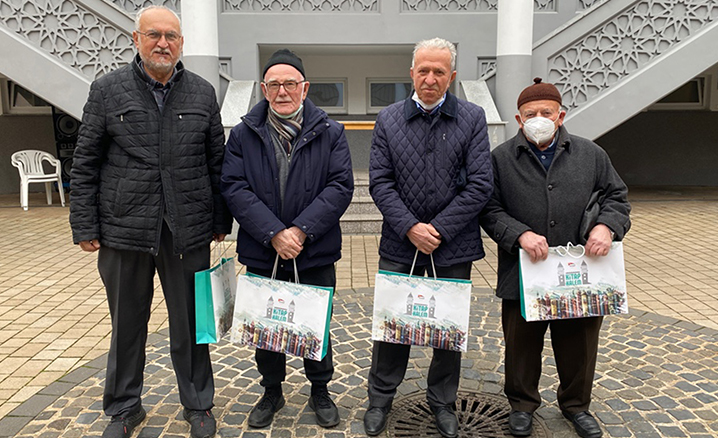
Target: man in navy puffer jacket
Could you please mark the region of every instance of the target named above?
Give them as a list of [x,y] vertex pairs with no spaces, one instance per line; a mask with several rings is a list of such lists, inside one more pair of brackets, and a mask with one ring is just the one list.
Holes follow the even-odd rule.
[[[336,278],[334,263],[341,258],[341,233],[339,220],[350,203],[353,192],[353,176],[349,149],[342,125],[328,118],[327,114],[306,98],[309,88],[301,59],[287,49],[280,49],[271,56],[264,69],[262,88],[265,99],[255,105],[230,134],[222,170],[221,191],[232,213],[240,225],[237,244],[240,262],[246,265],[250,273],[270,277],[275,260],[280,257],[276,279],[294,281],[294,258],[300,283],[335,288]],[[266,427],[273,421],[274,413],[284,405],[281,384],[285,377],[286,355],[257,348],[255,356],[265,394],[250,413],[247,424],[252,427]],[[327,385],[333,375],[332,350],[329,342],[327,354],[321,361],[304,359],[305,372],[312,385],[309,405],[315,412],[318,425],[325,427],[335,426],[339,421],[338,410],[328,394]]]
[[[436,38],[416,43],[411,73],[415,91],[413,97],[394,104],[380,112],[375,126],[370,159],[370,192],[384,219],[380,247],[379,270],[409,273],[418,250],[414,275],[432,274],[430,255],[435,265],[437,277],[469,279],[472,262],[484,256],[477,216],[492,194],[492,175],[486,119],[483,109],[473,104],[459,99],[447,90],[455,77],[455,47],[448,41]],[[368,435],[379,435],[386,426],[386,419],[397,387],[403,379],[411,346],[376,341],[374,345],[372,364],[368,382],[369,408],[363,419]],[[458,387],[461,356],[459,352],[435,349],[428,376],[427,400],[436,417],[438,431],[445,437],[456,437],[458,427],[453,405]]]

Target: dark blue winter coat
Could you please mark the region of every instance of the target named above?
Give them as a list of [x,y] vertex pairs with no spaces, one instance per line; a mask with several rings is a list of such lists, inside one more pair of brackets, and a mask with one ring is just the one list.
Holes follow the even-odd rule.
[[[492,194],[493,179],[486,119],[482,108],[448,93],[437,115],[429,115],[420,110],[410,98],[387,107],[379,113],[373,135],[370,162],[370,192],[384,219],[379,252],[381,256],[400,263],[411,264],[417,249],[406,236],[409,229],[419,222],[431,223],[442,236],[442,242],[433,254],[435,265],[446,266],[481,259],[484,254],[477,217]],[[430,263],[428,256],[420,253],[416,265],[426,265]]]
[[[339,220],[351,201],[353,190],[353,176],[349,149],[342,125],[328,118],[327,114],[306,98],[304,105],[304,125],[292,152],[283,206],[280,209],[279,179],[274,147],[267,126],[268,101],[263,100],[253,107],[240,124],[233,128],[228,139],[221,176],[221,191],[230,210],[240,226],[237,243],[240,262],[255,269],[272,269],[276,255],[270,240],[279,232],[295,225],[307,234],[304,248],[297,259],[298,270],[332,264],[341,258],[341,234]],[[293,269],[292,263],[283,263],[285,270]]]

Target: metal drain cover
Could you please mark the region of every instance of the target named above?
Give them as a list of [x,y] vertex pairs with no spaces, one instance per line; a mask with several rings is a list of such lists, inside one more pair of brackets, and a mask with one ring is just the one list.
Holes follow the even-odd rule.
[[[487,394],[459,391],[456,405],[456,409],[459,425],[459,437],[503,438],[511,436],[508,429],[508,419],[511,409],[505,398]],[[434,416],[427,404],[425,394],[421,392],[395,401],[390,414],[387,429],[388,436],[413,438],[424,437],[442,437],[436,429]],[[550,438],[552,434],[540,418],[534,416],[532,438]]]

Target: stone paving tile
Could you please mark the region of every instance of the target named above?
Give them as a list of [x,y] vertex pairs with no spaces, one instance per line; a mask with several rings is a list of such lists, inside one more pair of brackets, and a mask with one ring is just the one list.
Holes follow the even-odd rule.
[[[634,312],[626,316],[607,317],[602,330],[592,409],[609,437],[689,437],[714,436],[718,431],[718,390],[715,381],[718,364],[718,331],[656,316],[646,312]],[[364,436],[361,420],[366,406],[366,378],[369,366],[371,319],[372,290],[340,290],[336,295],[332,332],[335,348],[335,374],[329,388],[343,419],[335,429],[323,429],[315,425],[313,414],[306,405],[310,387],[303,373],[301,359],[288,358],[288,373],[284,388],[287,405],[277,413],[272,427],[257,430],[247,427],[247,414],[262,393],[251,349],[222,342],[212,347],[216,389],[214,413],[218,419],[219,437],[323,437],[330,438]],[[42,395],[63,393],[47,405],[47,397],[24,409],[33,409],[40,414],[17,430],[16,438],[45,437],[99,437],[109,420],[102,413],[100,401],[104,376],[103,360],[97,359],[89,366],[78,369],[65,385],[46,388]],[[474,289],[473,294],[469,351],[462,356],[461,390],[501,395],[503,384],[503,344],[500,326],[500,304],[489,289]],[[149,341],[143,401],[149,417],[138,429],[138,437],[188,436],[188,426],[183,420],[174,376],[168,356],[169,346],[165,331]],[[550,352],[550,340],[547,336],[543,376],[539,385],[545,403],[537,412],[556,438],[575,436],[569,423],[562,418],[555,401],[557,382],[555,363]],[[400,387],[398,398],[424,391],[430,349],[414,347],[405,380]],[[12,414],[1,420],[0,426],[18,429],[17,417]]]
[[[110,323],[101,282],[96,269],[96,255],[81,253],[71,242],[66,209],[57,205],[46,207],[43,193],[31,193],[30,211],[24,212],[17,206],[17,196],[0,195],[0,252],[3,256],[0,260],[0,420],[42,391],[48,385],[102,357],[109,347]],[[654,356],[665,355],[671,362],[661,365],[661,376],[679,372],[688,375],[675,390],[666,390],[664,395],[678,403],[671,409],[676,416],[684,415],[680,409],[693,411],[709,433],[718,436],[718,425],[714,411],[701,408],[718,397],[713,389],[718,381],[717,372],[700,368],[701,363],[688,363],[682,370],[673,365],[689,353],[701,354],[706,347],[684,340],[674,334],[665,338],[661,326],[674,325],[696,332],[701,327],[718,328],[718,276],[712,244],[718,237],[715,222],[718,217],[718,191],[711,188],[682,188],[631,190],[633,228],[625,244],[629,302],[632,309],[653,312],[641,316],[657,330],[647,328],[643,341],[648,347],[624,346],[624,350],[612,352],[616,368],[623,373],[629,366],[628,361],[648,357],[651,363],[659,361]],[[338,289],[372,288],[378,261],[378,235],[345,236],[343,258],[337,265]],[[473,286],[491,288],[496,284],[496,246],[487,240],[485,259],[475,263],[472,272]],[[632,397],[660,387],[662,380],[630,375],[622,379],[604,380],[598,388],[605,389],[620,383],[622,393]],[[158,281],[149,328],[152,333],[167,328],[167,317]],[[481,339],[480,347],[493,355],[501,344]],[[368,366],[369,357],[352,356],[359,370]],[[356,324],[346,329],[347,336],[354,336],[359,330]],[[680,388],[700,389],[679,397]],[[550,385],[556,380],[544,375],[542,384]],[[547,371],[555,372],[550,356],[547,360]],[[0,433],[8,425],[13,419],[0,423]],[[476,382],[470,372],[465,382]],[[553,391],[543,390],[549,400]],[[472,390],[475,383],[467,383]]]

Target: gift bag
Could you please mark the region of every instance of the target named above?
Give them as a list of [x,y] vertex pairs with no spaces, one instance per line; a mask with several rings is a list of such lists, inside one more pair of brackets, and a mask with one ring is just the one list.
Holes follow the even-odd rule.
[[[277,264],[276,260],[271,279],[250,274],[238,276],[237,289],[231,336],[231,342],[318,361],[322,360],[327,352],[332,304],[333,288],[299,284],[275,279]],[[295,279],[299,281],[295,262]]]
[[226,258],[220,257],[218,264],[207,270],[195,272],[195,305],[196,327],[196,344],[202,344],[215,343],[230,330],[235,299],[236,279],[234,258]]
[[[379,270],[376,276],[375,285],[372,330],[372,340],[399,344],[423,346],[449,350],[466,352],[471,296],[471,281],[460,279],[443,279],[420,277]],[[411,273],[415,269],[412,263]]]
[[614,242],[607,256],[586,256],[584,247],[570,244],[566,247],[549,247],[547,260],[532,263],[530,257],[523,249],[519,249],[520,287],[520,295],[522,314],[526,321],[534,321],[588,317],[628,313],[624,259],[622,242]]

